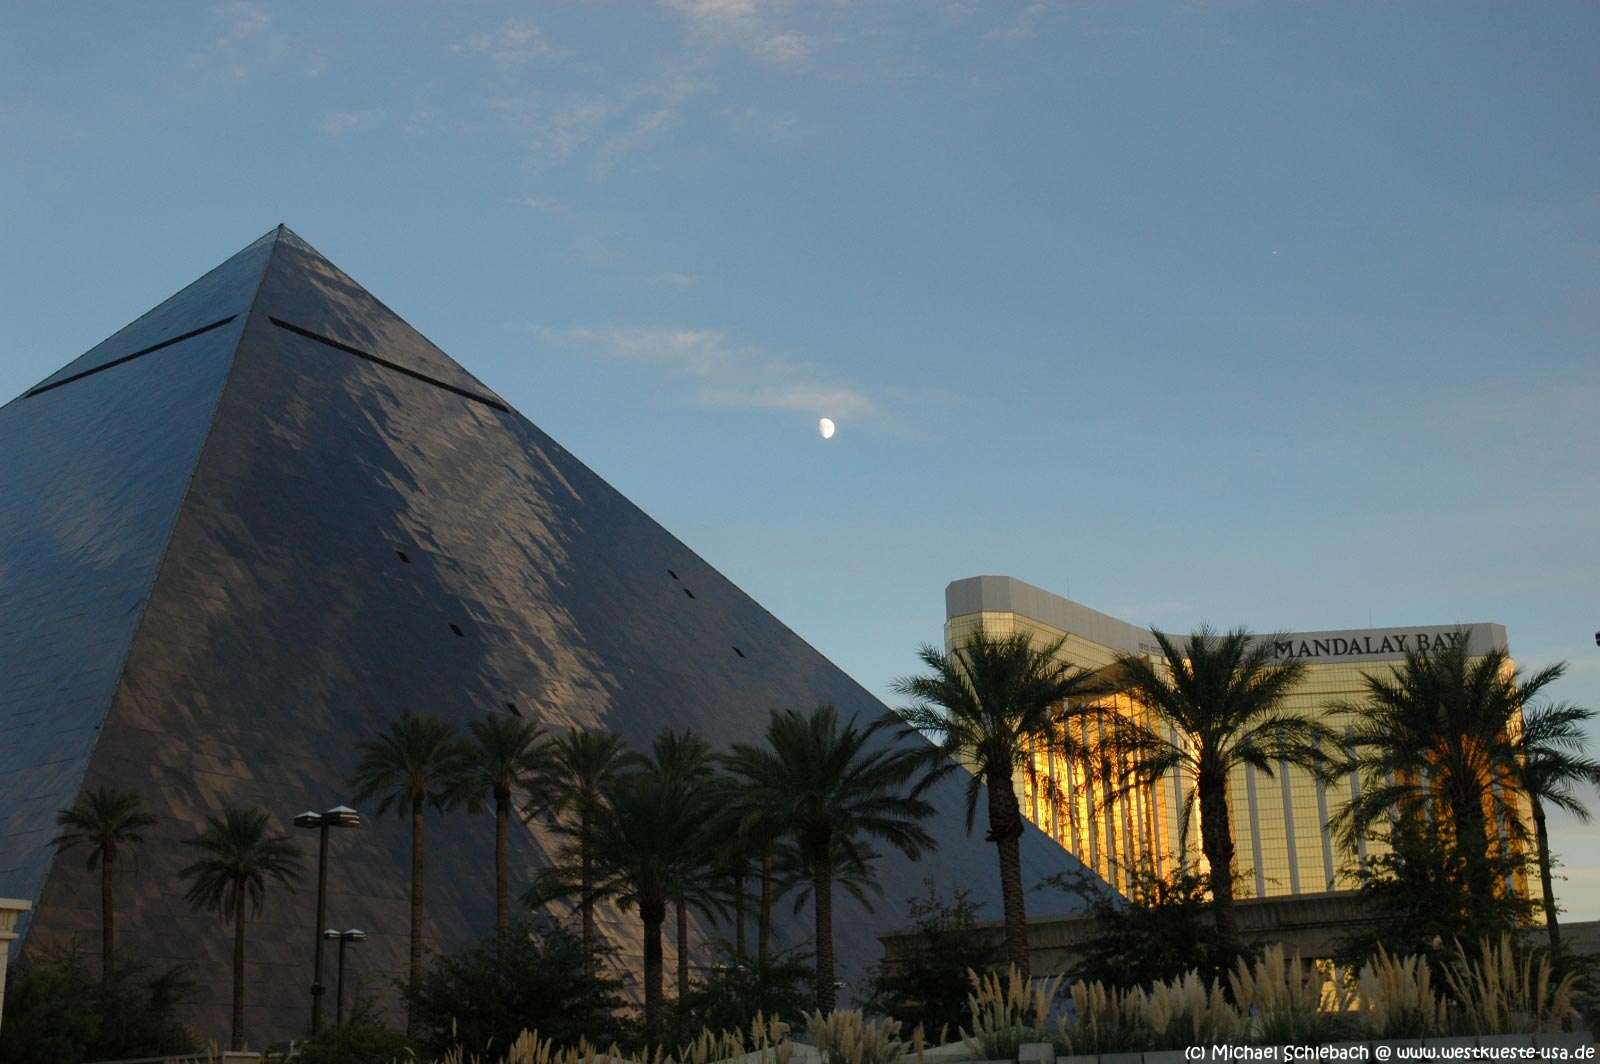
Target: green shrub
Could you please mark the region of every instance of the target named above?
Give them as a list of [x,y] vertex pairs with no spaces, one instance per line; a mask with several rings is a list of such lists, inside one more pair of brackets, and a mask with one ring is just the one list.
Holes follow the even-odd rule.
[[1075,980],[1098,981],[1109,987],[1147,987],[1158,981],[1173,981],[1194,970],[1207,979],[1223,980],[1240,956],[1216,927],[1206,880],[1192,872],[1177,870],[1164,880],[1148,870],[1131,870],[1126,902],[1106,892],[1099,878],[1084,873],[1050,876],[1044,884],[1075,894],[1087,902],[1095,933],[1080,949],[1080,960],[1070,974]]
[[971,901],[971,892],[957,887],[948,901],[938,893],[933,879],[926,882],[926,895],[907,899],[911,933],[904,941],[904,954],[893,963],[883,962],[872,969],[867,1011],[898,1019],[907,1031],[920,1026],[931,1036],[973,1026],[973,1016],[968,991],[968,972],[987,975],[1003,970],[1007,963],[1002,936],[995,929],[978,926],[979,905]]
[[360,999],[346,1022],[328,1027],[298,1045],[292,1060],[295,1064],[405,1064],[416,1059],[404,1034],[389,1029],[378,1018],[372,999]]
[[622,982],[607,975],[604,956],[588,956],[579,937],[558,927],[515,924],[504,941],[492,936],[468,951],[433,958],[414,992],[408,994],[418,1054],[425,1059],[440,1057],[455,1048],[493,1060],[525,1030],[536,1031],[558,1045],[576,1045],[582,1037],[597,1045],[608,1045],[619,1033],[613,1013],[622,1003],[616,993]]
[[757,1017],[797,1017],[815,1008],[814,970],[807,962],[808,954],[788,951],[761,959],[738,960],[724,947],[716,964],[701,971],[702,979],[666,1008],[664,1030],[747,1031]]
[[194,1034],[176,1021],[175,1014],[194,985],[183,966],[172,968],[151,976],[146,965],[121,957],[111,982],[102,982],[91,970],[89,960],[75,942],[47,947],[26,956],[8,970],[4,1024],[0,1028],[0,1061],[24,1064],[72,1064],[85,1059],[123,1059],[193,1052],[200,1048]]

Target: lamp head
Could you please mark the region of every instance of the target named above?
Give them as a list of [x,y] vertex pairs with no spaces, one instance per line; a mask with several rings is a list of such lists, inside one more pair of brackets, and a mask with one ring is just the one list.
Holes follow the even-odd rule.
[[360,826],[361,822],[360,815],[353,809],[347,806],[339,805],[322,814],[322,819],[334,827],[351,827]]

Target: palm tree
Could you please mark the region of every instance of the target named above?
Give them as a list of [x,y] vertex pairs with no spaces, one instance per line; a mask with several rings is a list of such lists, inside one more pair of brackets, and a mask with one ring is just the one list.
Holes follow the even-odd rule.
[[540,725],[509,716],[492,716],[468,724],[472,735],[467,773],[462,779],[462,797],[471,813],[481,810],[485,794],[493,801],[495,818],[496,924],[499,938],[508,935],[510,926],[507,872],[507,827],[515,795],[526,795],[528,807],[536,809],[548,802],[546,792],[551,766],[551,743]]
[[[1136,715],[1114,715],[1111,741],[1126,761],[1125,780],[1132,786],[1146,786],[1176,770],[1190,779],[1199,808],[1202,851],[1207,859],[1216,927],[1223,941],[1236,949],[1239,942],[1234,904],[1234,846],[1228,799],[1228,777],[1236,767],[1248,765],[1270,777],[1281,763],[1318,771],[1338,739],[1327,726],[1309,716],[1280,708],[1289,691],[1304,677],[1305,664],[1297,659],[1275,660],[1274,639],[1254,637],[1242,627],[1220,635],[1203,624],[1181,648],[1161,631],[1152,631],[1166,661],[1164,668],[1142,656],[1123,654],[1116,659],[1120,690],[1158,718],[1153,723]],[[1081,707],[1075,713],[1101,712],[1098,708]]]
[[471,763],[471,750],[459,737],[455,725],[437,715],[420,716],[407,709],[376,738],[358,744],[360,758],[350,783],[357,788],[357,801],[383,794],[377,814],[381,815],[392,807],[400,816],[410,815],[412,860],[410,951],[407,992],[414,994],[420,981],[423,932],[424,888],[423,812],[429,804],[441,812],[454,802]]
[[613,775],[588,810],[583,836],[569,834],[568,854],[584,859],[591,886],[585,898],[610,897],[623,907],[636,909],[644,928],[645,1035],[650,1042],[659,1042],[663,976],[662,926],[666,919],[667,907],[679,890],[684,855],[697,846],[704,811],[695,807],[691,791],[664,773],[651,769]]
[[1030,974],[1019,844],[1025,825],[1013,782],[1014,774],[1029,763],[1035,746],[1047,740],[1055,727],[1055,706],[1096,689],[1091,673],[1058,657],[1064,638],[1039,647],[1025,632],[996,638],[981,628],[947,654],[925,644],[917,655],[932,673],[896,679],[891,688],[914,703],[895,712],[906,726],[931,740],[944,763],[937,775],[963,765],[973,773],[966,789],[966,825],[972,831],[980,791],[987,787],[988,839],[997,845],[1004,914],[1006,947],[1011,961],[1026,978]]
[[53,842],[59,853],[81,844],[88,848],[87,869],[92,872],[98,868],[101,874],[102,941],[102,979],[109,986],[114,973],[115,908],[113,898],[113,871],[118,862],[125,854],[131,861],[136,874],[138,869],[136,846],[144,844],[141,830],[158,824],[157,818],[142,809],[142,798],[135,793],[100,786],[81,794],[74,806],[58,811],[57,824],[62,830]]
[[738,779],[720,772],[714,779],[713,821],[708,828],[718,842],[716,860],[722,872],[730,881],[736,935],[735,952],[740,961],[747,958],[746,921],[749,898],[746,883],[753,876],[756,880],[756,957],[765,964],[771,953],[772,913],[777,891],[777,877],[775,844],[785,827],[771,811],[752,802],[750,794]]
[[[689,729],[680,733],[667,728],[658,733],[652,744],[654,770],[685,791],[685,800],[690,808],[698,811],[693,817],[696,830],[679,856],[679,879],[673,899],[676,919],[677,989],[680,1001],[689,988],[688,908],[692,902],[703,911],[711,906],[703,892],[710,888],[715,871],[716,844],[709,828],[715,817],[715,808],[712,804],[715,772],[710,745]],[[682,1026],[687,1019],[686,1011],[678,1009],[679,1028],[675,1033],[678,1043],[682,1045],[686,1032]]]
[[[1600,786],[1600,763],[1587,756],[1585,726],[1595,715],[1594,710],[1562,703],[1542,705],[1532,709],[1524,707],[1520,733],[1516,738],[1517,759],[1513,775],[1521,791],[1528,797],[1535,830],[1538,860],[1552,961],[1561,964],[1561,941],[1552,882],[1549,841],[1544,807],[1546,803],[1569,812],[1584,822],[1590,818],[1588,807],[1573,792],[1574,785]],[[1556,664],[1557,675],[1564,671],[1564,663]]]
[[584,950],[591,963],[595,947],[594,901],[595,897],[594,861],[590,839],[595,812],[602,800],[605,789],[622,771],[641,763],[640,755],[627,750],[621,735],[608,731],[574,729],[552,741],[553,762],[549,798],[550,809],[567,821],[566,828],[573,836],[580,873],[578,886]]
[[206,830],[187,843],[205,852],[206,856],[180,870],[180,878],[192,880],[186,896],[191,907],[214,912],[234,924],[233,986],[231,1046],[234,1051],[244,1050],[244,975],[246,900],[255,916],[261,913],[269,879],[292,888],[302,875],[302,854],[286,834],[269,832],[270,816],[265,810],[227,807],[221,816],[208,816]]
[[888,722],[887,718],[861,729],[853,718],[842,725],[834,706],[824,705],[806,715],[794,710],[773,711],[765,735],[766,745],[736,744],[724,760],[726,768],[748,788],[748,803],[792,834],[811,873],[816,945],[816,987],[818,1007],[826,1015],[835,1005],[832,905],[836,855],[840,848],[852,848],[865,860],[865,839],[882,840],[915,860],[936,844],[918,822],[935,810],[912,789],[912,780],[927,759],[922,751],[910,746],[889,746],[878,733]]
[[1562,673],[1558,665],[1524,679],[1502,647],[1472,657],[1465,633],[1458,633],[1446,646],[1443,639],[1426,650],[1409,650],[1404,663],[1391,674],[1366,674],[1367,700],[1338,702],[1334,707],[1357,718],[1346,741],[1350,752],[1340,771],[1358,773],[1360,792],[1335,817],[1347,847],[1395,814],[1404,817],[1423,815],[1437,806],[1462,858],[1467,901],[1485,913],[1497,895],[1490,840],[1492,823],[1513,821],[1518,752],[1515,738],[1522,707],[1531,704],[1539,692]]
[[750,899],[749,880],[756,878],[766,900],[766,911],[758,913],[758,932],[759,954],[764,961],[769,944],[772,885],[771,843],[779,828],[776,824],[762,823],[756,810],[747,807],[745,792],[736,779],[718,771],[709,782],[713,792],[710,798],[711,816],[707,829],[713,843],[713,875],[725,879],[725,895],[730,903],[735,933],[734,954],[737,961],[744,962],[749,954],[747,931]]

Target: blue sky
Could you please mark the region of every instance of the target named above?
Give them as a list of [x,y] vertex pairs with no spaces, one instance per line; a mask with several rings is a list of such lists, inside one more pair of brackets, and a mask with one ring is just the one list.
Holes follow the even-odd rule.
[[[302,235],[874,692],[915,668],[915,645],[940,639],[945,583],[982,572],[1010,574],[1129,620],[1185,632],[1202,620],[1267,630],[1499,621],[1521,663],[1571,662],[1557,697],[1600,708],[1600,491],[1600,63],[1600,7],[1583,3],[968,3],[739,0],[286,4],[282,3],[0,6],[0,396],[15,395],[282,220]],[[1574,918],[1600,918],[1600,829],[1561,821],[1554,832],[1572,878],[1561,893]],[[815,421],[826,414],[840,430],[824,444]]]

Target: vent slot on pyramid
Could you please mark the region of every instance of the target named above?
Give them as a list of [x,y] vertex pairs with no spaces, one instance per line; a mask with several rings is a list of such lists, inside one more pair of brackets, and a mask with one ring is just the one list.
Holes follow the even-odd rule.
[[66,385],[174,345],[224,326],[234,321],[237,315],[231,315],[227,317],[133,352],[57,381],[37,387],[26,393],[25,397],[30,398],[62,386]]
[[316,333],[273,316],[269,316],[271,324],[323,345],[386,368],[503,412],[508,412],[508,408],[498,400],[460,388],[339,341]]

